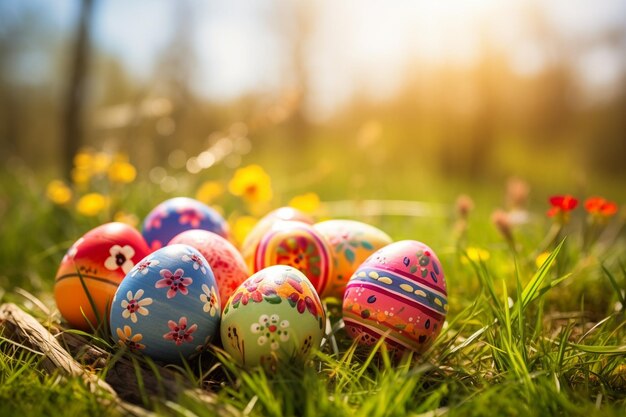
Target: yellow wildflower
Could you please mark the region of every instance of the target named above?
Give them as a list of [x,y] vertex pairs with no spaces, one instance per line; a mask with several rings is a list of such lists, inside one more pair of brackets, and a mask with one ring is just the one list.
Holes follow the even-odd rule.
[[89,149],[82,149],[75,155],[73,161],[74,167],[71,173],[72,180],[74,184],[80,186],[84,186],[88,184],[91,178],[94,174],[93,170],[94,164],[94,152]]
[[304,194],[296,196],[290,200],[288,205],[303,212],[308,213],[312,213],[318,210],[320,206],[320,201],[319,196],[313,192],[309,192]]
[[92,170],[88,167],[75,167],[71,173],[72,180],[74,184],[81,186],[88,184],[92,176]]
[[101,194],[97,193],[88,193],[80,198],[77,203],[76,208],[79,213],[85,216],[95,216],[97,215],[108,206],[108,199]]
[[237,218],[234,224],[233,229],[233,235],[236,241],[240,244],[244,241],[246,237],[252,230],[258,221],[257,219],[251,216],[242,216]]
[[464,264],[468,264],[470,260],[475,263],[483,262],[487,261],[490,257],[490,253],[482,248],[474,247],[468,247],[466,250],[464,255],[461,260]]
[[233,195],[241,197],[249,203],[260,203],[269,202],[272,198],[271,180],[269,176],[261,166],[254,164],[239,169],[238,168],[228,185],[229,190]]
[[49,200],[58,205],[62,205],[67,204],[71,200],[72,196],[72,192],[70,188],[62,181],[58,180],[52,180],[48,185],[46,190],[46,194]]
[[536,257],[535,262],[537,268],[540,268],[545,262],[549,256],[550,254],[550,252],[542,252]]
[[214,181],[206,181],[199,187],[196,193],[196,199],[206,204],[210,204],[211,203],[224,192],[224,187],[220,182]]
[[134,166],[128,162],[116,160],[108,168],[108,176],[110,181],[120,183],[130,183],[135,180],[137,172]]
[[73,161],[76,168],[82,168],[89,167],[93,165],[93,154],[90,150],[83,149],[77,153],[74,157]]

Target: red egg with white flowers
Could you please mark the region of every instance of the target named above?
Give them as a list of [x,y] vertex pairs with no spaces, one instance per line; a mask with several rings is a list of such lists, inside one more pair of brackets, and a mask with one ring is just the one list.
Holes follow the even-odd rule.
[[72,327],[87,330],[98,327],[101,321],[107,317],[111,302],[120,283],[133,266],[150,253],[150,249],[141,234],[131,226],[123,223],[113,222],[94,228],[79,239],[72,245],[63,258],[55,279],[54,294],[57,306],[62,315]]

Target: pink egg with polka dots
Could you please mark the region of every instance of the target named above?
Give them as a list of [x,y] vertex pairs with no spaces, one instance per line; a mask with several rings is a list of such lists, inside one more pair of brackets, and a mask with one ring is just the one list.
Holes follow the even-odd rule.
[[177,235],[170,241],[168,245],[175,244],[186,244],[196,249],[205,257],[213,272],[217,283],[220,299],[225,302],[241,283],[246,280],[249,276],[248,268],[242,256],[232,244],[224,238],[214,233],[204,230],[195,229],[186,231]]

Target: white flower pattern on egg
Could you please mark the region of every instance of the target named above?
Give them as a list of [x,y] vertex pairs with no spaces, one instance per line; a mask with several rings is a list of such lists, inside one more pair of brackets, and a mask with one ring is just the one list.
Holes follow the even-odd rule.
[[120,268],[126,274],[133,268],[134,264],[132,258],[135,254],[134,248],[129,245],[126,245],[122,247],[119,245],[113,245],[109,250],[110,256],[105,260],[104,265],[108,270],[114,271]]
[[255,334],[260,334],[257,340],[258,344],[262,346],[269,342],[272,351],[278,350],[279,346],[279,341],[286,342],[289,338],[288,328],[290,323],[286,320],[280,321],[280,317],[276,314],[270,316],[266,315],[260,315],[258,323],[251,324],[251,331]]
[[181,259],[185,262],[192,262],[194,270],[196,270],[200,269],[202,273],[206,274],[207,272],[206,268],[202,259],[196,254],[191,253],[193,254],[187,254],[183,255]]
[[140,299],[144,294],[144,289],[140,289],[133,295],[132,291],[128,291],[126,296],[128,300],[122,300],[121,306],[124,310],[122,312],[122,316],[126,319],[130,318],[133,323],[137,323],[137,313],[146,316],[149,314],[149,310],[145,306],[151,305],[153,301],[152,298],[148,298]]
[[145,275],[149,272],[149,267],[154,266],[160,265],[160,261],[156,259],[150,259],[142,261],[138,264],[136,266],[133,270],[131,276],[133,277],[138,273],[142,273],[140,274]]
[[220,307],[216,291],[214,286],[209,287],[205,284],[202,285],[203,294],[200,295],[200,300],[204,303],[203,308],[203,312],[208,312],[211,317],[214,317],[217,312],[219,311]]

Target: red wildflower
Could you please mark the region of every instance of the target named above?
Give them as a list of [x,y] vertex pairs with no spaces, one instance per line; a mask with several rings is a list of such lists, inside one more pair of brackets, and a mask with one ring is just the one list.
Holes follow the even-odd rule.
[[561,196],[554,196],[550,197],[549,201],[552,207],[548,210],[547,214],[549,217],[553,217],[557,215],[561,215],[566,216],[568,213],[576,208],[578,204],[578,200],[570,195],[563,195]]
[[605,199],[601,197],[589,197],[585,202],[585,208],[588,213],[601,217],[607,218],[612,216],[617,213],[618,207],[616,203]]

